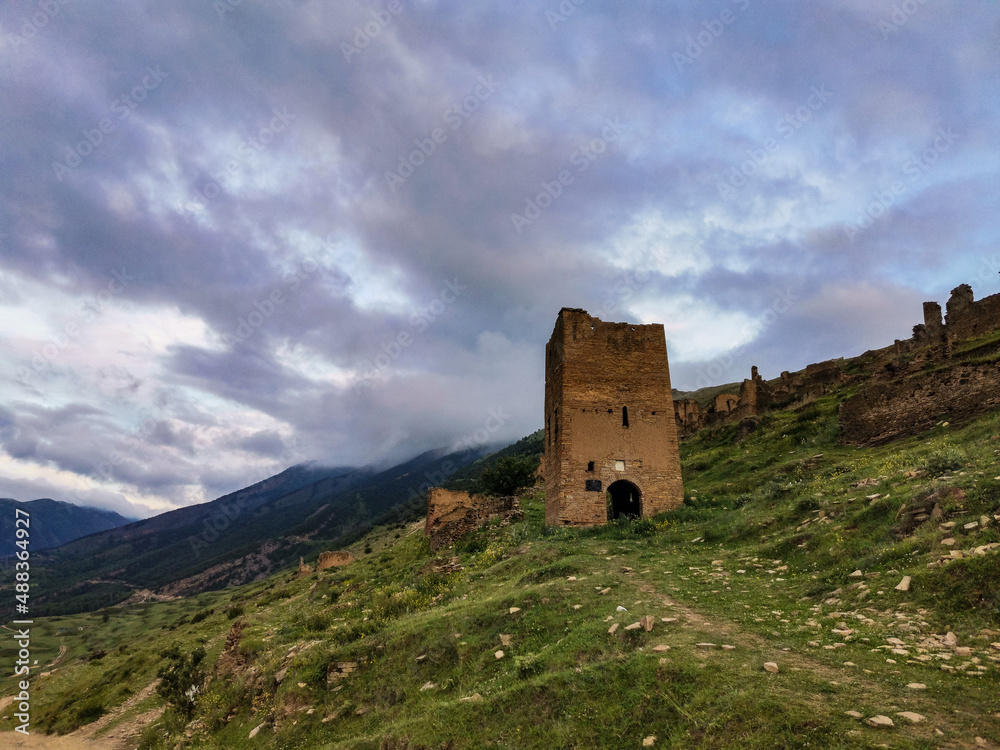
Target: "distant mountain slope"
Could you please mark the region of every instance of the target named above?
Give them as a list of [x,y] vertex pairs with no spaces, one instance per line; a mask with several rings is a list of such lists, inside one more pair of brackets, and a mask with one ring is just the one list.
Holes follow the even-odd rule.
[[120,602],[141,589],[167,595],[188,594],[256,580],[281,567],[324,549],[335,549],[362,536],[373,524],[409,520],[424,511],[423,489],[442,482],[460,467],[482,456],[483,450],[451,454],[443,450],[427,452],[405,463],[383,470],[343,467],[331,469],[309,464],[293,467],[273,477],[208,503],[178,510],[72,542],[32,559],[34,613],[60,614],[90,610]]
[[15,509],[20,508],[29,514],[29,535],[31,552],[60,546],[81,537],[119,527],[131,523],[133,519],[128,519],[113,511],[81,506],[46,498],[23,502],[8,498],[0,498],[0,557],[14,554],[19,550],[15,545]]

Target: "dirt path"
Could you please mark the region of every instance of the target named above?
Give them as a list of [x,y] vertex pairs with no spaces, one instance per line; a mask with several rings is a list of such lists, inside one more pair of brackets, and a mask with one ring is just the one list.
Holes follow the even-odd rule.
[[[637,588],[644,593],[657,598],[661,604],[670,608],[679,616],[680,623],[702,632],[717,644],[727,643],[759,655],[760,667],[767,661],[776,662],[782,671],[802,671],[816,676],[829,683],[851,689],[869,704],[893,705],[899,701],[899,692],[888,689],[885,684],[866,677],[863,673],[838,668],[819,661],[800,651],[784,650],[770,643],[763,637],[745,630],[737,624],[727,620],[714,619],[656,590],[651,583],[637,581]],[[927,725],[900,728],[913,737],[934,741],[941,750],[966,750],[988,748],[994,745],[978,745],[972,737],[962,737],[968,730],[955,726],[953,712],[941,709],[928,697],[922,695],[921,712],[926,714]],[[946,733],[944,737],[932,734],[934,726]]]
[[[153,682],[102,718],[67,735],[60,736],[43,734],[34,732],[27,736],[14,732],[0,734],[0,747],[16,750],[131,750],[136,747],[139,736],[145,726],[154,721],[162,714],[163,708],[153,709],[121,723],[98,736],[101,732],[154,693],[159,680]],[[6,703],[0,701],[0,711],[14,699],[5,699]]]

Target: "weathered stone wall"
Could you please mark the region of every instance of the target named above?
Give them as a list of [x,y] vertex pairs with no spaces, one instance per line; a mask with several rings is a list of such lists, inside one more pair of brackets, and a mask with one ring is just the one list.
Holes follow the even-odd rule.
[[947,311],[945,319],[945,332],[950,343],[980,336],[1000,328],[1000,295],[994,295],[975,302],[971,287],[963,284],[954,289],[946,307]]
[[425,533],[429,538],[431,550],[435,552],[441,548],[450,546],[462,536],[473,531],[492,518],[518,518],[522,515],[517,497],[492,497],[432,487],[428,492],[428,502],[425,526]]
[[[675,415],[677,426],[678,434],[683,436],[694,432],[702,428],[705,424],[705,416],[702,411],[700,404],[696,401],[692,399],[679,399],[674,401]],[[736,399],[738,402],[738,395]]]
[[713,411],[717,414],[729,414],[738,406],[739,400],[739,395],[728,393],[721,393],[716,395],[713,401]]
[[350,563],[355,559],[352,553],[345,551],[333,551],[331,552],[325,552],[321,553],[318,559],[316,567],[317,571],[321,571],[333,567],[346,565]]
[[874,445],[927,430],[943,419],[959,424],[987,410],[1000,406],[1000,364],[983,365],[960,365],[935,372],[914,374],[900,380],[872,383],[861,392],[843,402],[840,407],[839,418],[842,442],[851,445]]
[[633,483],[641,492],[641,513],[644,518],[678,506],[683,499],[675,410],[671,392],[664,326],[604,322],[578,309],[562,308],[546,350],[545,423],[545,452],[542,464],[546,482],[546,524],[551,525],[595,525],[607,522],[606,489],[619,479]]

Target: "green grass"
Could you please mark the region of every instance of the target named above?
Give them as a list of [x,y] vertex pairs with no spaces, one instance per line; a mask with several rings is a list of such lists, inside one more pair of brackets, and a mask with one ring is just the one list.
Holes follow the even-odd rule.
[[[164,703],[156,694],[118,718],[123,701],[152,684],[170,649],[206,648],[209,677],[191,725],[170,708],[142,734],[143,748],[172,748],[188,732],[184,747],[369,749],[464,748],[634,748],[654,734],[657,748],[869,748],[972,747],[976,736],[1000,744],[1000,628],[1000,556],[995,552],[937,565],[940,556],[1000,540],[996,522],[966,530],[964,525],[1000,513],[1000,421],[991,414],[958,429],[941,426],[921,437],[865,450],[837,445],[836,398],[827,397],[796,410],[767,414],[758,430],[739,443],[732,429],[700,434],[682,443],[686,499],[679,509],[655,518],[588,529],[545,529],[542,492],[525,496],[523,522],[489,524],[437,558],[430,553],[420,525],[382,527],[355,544],[356,562],[299,579],[291,569],[249,586],[173,601],[39,620],[32,631],[33,657],[48,665],[64,644],[68,652],[54,673],[33,679],[33,730],[67,732],[104,714],[120,722]],[[941,503],[942,516],[900,533],[899,507],[941,488],[961,489]],[[920,645],[951,630],[971,656]],[[237,654],[219,661],[227,635],[236,622],[245,624]],[[893,717],[896,728],[878,731],[845,712]],[[456,554],[463,570],[434,572],[434,561]],[[645,615],[654,617],[653,631],[624,629]],[[328,678],[346,661],[358,668],[340,680]],[[907,709],[928,717],[918,725],[896,716]],[[0,677],[0,694],[12,694],[12,677]],[[905,574],[913,579],[908,593],[894,589]],[[0,646],[0,662],[13,663],[13,650]],[[893,654],[890,637],[905,642],[904,653]],[[780,665],[778,675],[762,669],[770,660]]]

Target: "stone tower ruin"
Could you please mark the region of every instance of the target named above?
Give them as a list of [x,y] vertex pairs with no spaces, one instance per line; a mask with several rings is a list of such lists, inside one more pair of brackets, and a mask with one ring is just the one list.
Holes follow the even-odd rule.
[[605,524],[609,519],[630,516],[647,517],[676,507],[684,500],[675,417],[669,374],[664,328],[662,324],[640,325],[604,322],[580,309],[562,308],[546,348],[544,477],[546,485],[546,524],[552,526]]

